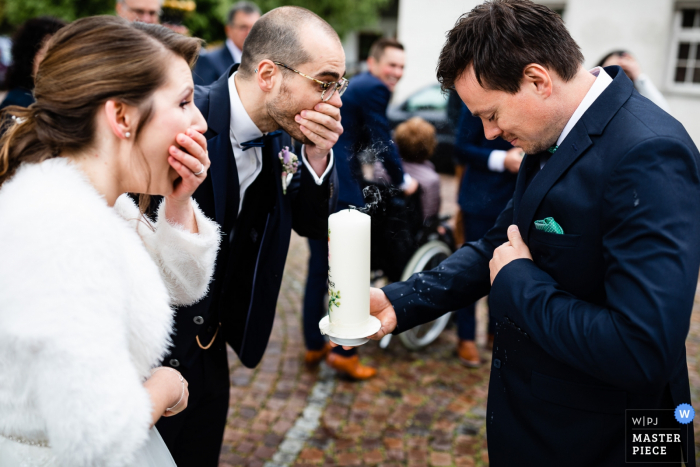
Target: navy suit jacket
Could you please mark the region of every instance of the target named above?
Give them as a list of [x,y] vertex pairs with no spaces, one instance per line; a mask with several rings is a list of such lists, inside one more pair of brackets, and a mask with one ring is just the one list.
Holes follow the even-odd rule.
[[394,185],[399,186],[403,181],[403,172],[399,155],[391,137],[391,128],[386,113],[391,96],[391,93],[384,83],[367,71],[352,78],[348,88],[342,98],[341,117],[344,130],[334,148],[339,181],[339,202],[343,205],[365,206],[361,184],[363,179],[360,162],[357,156],[365,150],[370,151],[372,155],[382,161]]
[[474,117],[466,106],[462,105],[459,122],[456,133],[455,148],[455,157],[467,166],[459,188],[458,203],[462,211],[467,214],[484,218],[496,218],[504,208],[513,195],[517,175],[507,171],[501,172],[495,172],[489,169],[488,162],[492,150],[508,150],[512,148],[511,144],[501,138],[490,140],[486,139],[480,117]]
[[[497,321],[488,399],[487,424],[490,462],[495,466],[529,465],[614,466],[624,465],[625,409],[671,409],[682,403],[691,403],[685,348],[700,265],[700,154],[682,125],[640,94],[619,67],[607,67],[613,81],[584,114],[541,171],[539,154],[526,156],[519,173],[515,194],[492,228],[481,240],[467,244],[434,270],[384,288],[396,311],[400,332],[490,294],[490,311]],[[489,265],[494,249],[507,241],[507,227],[516,223],[534,259],[517,259],[504,267],[490,286]],[[553,217],[565,230],[562,235],[536,230],[533,221]],[[695,465],[692,423],[682,437],[689,467]]]
[[198,336],[203,345],[207,345],[215,335],[219,323],[227,341],[237,353],[242,363],[248,367],[255,367],[263,356],[271,331],[292,229],[301,235],[317,239],[326,239],[330,197],[337,180],[334,167],[321,185],[317,185],[302,160],[284,195],[281,182],[281,164],[277,155],[284,145],[292,147],[291,138],[285,133],[273,140],[271,149],[263,149],[263,168],[253,184],[248,188],[240,214],[236,216],[240,193],[237,169],[229,135],[230,121],[230,104],[228,78],[238,67],[234,66],[210,87],[195,87],[195,103],[207,120],[208,130],[206,134],[211,165],[208,176],[193,196],[204,213],[222,226],[222,244],[217,259],[215,272],[208,295],[197,304],[176,309],[174,345],[164,363],[176,358],[185,369],[195,359],[198,347],[194,337]]
[[229,69],[234,63],[234,59],[226,45],[199,57],[193,70],[193,78],[195,85],[207,86],[213,83]]

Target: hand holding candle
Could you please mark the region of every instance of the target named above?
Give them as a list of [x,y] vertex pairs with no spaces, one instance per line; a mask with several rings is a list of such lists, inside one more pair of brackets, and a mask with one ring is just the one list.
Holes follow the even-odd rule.
[[329,335],[332,341],[342,345],[360,345],[367,341],[366,337],[375,334],[382,324],[369,313],[370,299],[369,295],[370,273],[371,217],[354,209],[347,209],[329,216],[329,298],[328,315],[319,324],[322,333]]

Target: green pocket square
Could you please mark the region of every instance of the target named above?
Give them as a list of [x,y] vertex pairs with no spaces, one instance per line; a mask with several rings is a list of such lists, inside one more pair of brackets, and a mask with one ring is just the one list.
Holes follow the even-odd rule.
[[536,229],[550,233],[559,234],[564,234],[564,232],[560,225],[551,217],[549,217],[542,220],[538,220],[534,222]]

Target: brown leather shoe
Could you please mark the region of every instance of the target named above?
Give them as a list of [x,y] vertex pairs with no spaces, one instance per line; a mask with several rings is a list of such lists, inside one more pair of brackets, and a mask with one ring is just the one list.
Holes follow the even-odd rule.
[[347,375],[356,380],[366,380],[376,375],[377,370],[374,368],[360,364],[358,354],[351,357],[345,357],[336,353],[330,353],[326,359],[326,363],[332,368],[339,372]]
[[330,343],[326,342],[323,348],[319,350],[307,350],[304,358],[306,366],[312,367],[318,365],[327,355],[330,351],[331,347]]
[[481,362],[478,350],[475,341],[471,340],[460,340],[459,342],[457,351],[460,362],[465,366],[469,368],[477,368],[481,366]]

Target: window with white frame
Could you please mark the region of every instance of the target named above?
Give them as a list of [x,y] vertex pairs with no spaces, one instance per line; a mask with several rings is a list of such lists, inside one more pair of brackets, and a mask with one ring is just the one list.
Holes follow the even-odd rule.
[[677,89],[687,89],[700,90],[700,2],[679,2],[674,21],[674,37],[671,58],[672,67],[670,75],[670,87]]

